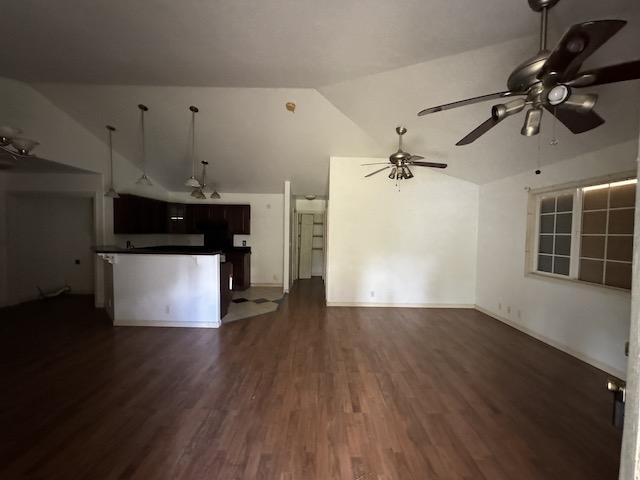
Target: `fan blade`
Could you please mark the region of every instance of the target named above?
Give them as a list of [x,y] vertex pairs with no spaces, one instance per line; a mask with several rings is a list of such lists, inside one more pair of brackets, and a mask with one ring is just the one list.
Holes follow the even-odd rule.
[[572,133],[577,134],[591,130],[605,123],[605,120],[592,110],[585,113],[581,113],[569,108],[565,108],[561,105],[555,108],[547,106],[544,107],[569,129]]
[[385,165],[389,164],[388,160],[387,162],[381,162],[371,163],[361,164],[361,166],[381,165],[385,164]]
[[418,161],[416,162],[411,162],[411,165],[418,166],[429,167],[436,168],[440,168],[445,169],[448,165],[443,163],[429,162],[422,162]]
[[418,160],[422,160],[425,158],[422,156],[417,155],[413,155],[407,160],[411,162],[414,161]]
[[640,79],[640,60],[604,67],[580,73],[576,78],[566,84],[572,87],[580,88],[625,81]]
[[365,174],[365,178],[370,177],[374,175],[387,169],[392,168],[389,166],[387,166],[385,167],[370,173],[366,175]]
[[553,73],[558,76],[557,81],[564,82],[571,80],[579,70],[583,62],[622,28],[628,22],[621,20],[597,20],[574,25],[565,33],[543,66],[538,76],[539,80]]
[[425,109],[419,112],[417,116],[423,116],[428,114],[451,109],[482,102],[494,99],[515,96],[519,96],[526,95],[526,92],[505,91],[471,98],[464,100],[442,105]]
[[487,120],[480,125],[466,136],[455,144],[458,146],[467,145],[473,142],[501,122],[501,120],[497,119],[492,116],[492,117]]

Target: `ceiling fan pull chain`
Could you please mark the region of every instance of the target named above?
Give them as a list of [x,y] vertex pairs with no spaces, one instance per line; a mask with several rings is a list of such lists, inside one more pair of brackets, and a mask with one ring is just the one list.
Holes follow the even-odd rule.
[[550,141],[550,145],[555,146],[559,144],[559,140],[558,140],[556,135],[557,117],[556,112],[557,114],[557,108],[558,107],[554,106],[553,114],[552,133],[552,137]]

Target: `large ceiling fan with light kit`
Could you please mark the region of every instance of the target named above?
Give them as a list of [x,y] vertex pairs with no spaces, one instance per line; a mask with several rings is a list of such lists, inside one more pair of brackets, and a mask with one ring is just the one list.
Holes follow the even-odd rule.
[[386,165],[386,166],[366,175],[365,178],[370,177],[385,170],[390,169],[389,178],[397,180],[410,179],[414,177],[410,168],[415,166],[445,169],[448,164],[431,162],[423,162],[424,157],[417,155],[413,155],[402,150],[402,140],[403,136],[408,130],[404,127],[399,126],[395,130],[399,136],[399,143],[398,150],[389,157],[389,162],[381,162],[362,164],[362,166],[381,165]]
[[529,6],[541,15],[540,40],[539,52],[519,65],[510,75],[507,82],[508,90],[425,109],[419,112],[420,116],[499,98],[521,97],[492,107],[491,117],[458,142],[457,146],[470,144],[508,117],[518,113],[528,107],[521,135],[533,136],[539,133],[544,108],[575,134],[586,132],[603,124],[605,120],[594,111],[598,96],[592,93],[584,94],[574,93],[574,89],[584,88],[629,80],[640,79],[640,59],[580,72],[583,62],[627,24],[625,20],[598,20],[576,24],[569,28],[552,51],[547,50],[547,35],[548,13],[560,0],[528,0]]

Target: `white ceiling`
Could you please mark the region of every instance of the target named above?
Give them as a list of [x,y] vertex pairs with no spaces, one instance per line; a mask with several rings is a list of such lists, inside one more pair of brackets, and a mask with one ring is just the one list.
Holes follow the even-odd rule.
[[[446,173],[480,184],[537,168],[539,158],[542,165],[556,162],[625,141],[637,141],[640,115],[640,81],[626,82],[583,90],[600,94],[596,110],[606,121],[605,125],[576,136],[558,122],[555,126],[559,145],[550,146],[554,125],[553,116],[544,112],[541,135],[526,138],[520,134],[525,112],[506,120],[470,145],[457,147],[455,143],[490,116],[491,105],[500,101],[482,103],[420,117],[415,114],[422,108],[504,90],[506,81],[511,69],[535,50],[536,40],[532,38],[516,40],[322,88],[321,93],[371,136],[378,139],[388,152],[398,145],[394,127],[403,123],[408,129],[405,141],[405,150],[425,156],[430,160],[449,163]],[[628,45],[637,46],[638,27],[622,32],[605,47],[591,64],[610,63],[632,58]]]
[[[113,86],[55,84],[36,84],[36,88],[98,137],[106,139],[106,124],[113,124],[118,130],[114,135],[114,147],[120,154],[141,166],[138,104],[143,103],[150,108],[145,117],[147,140],[147,171],[151,177],[173,192],[185,190],[184,182],[193,170],[188,155],[190,142],[189,131],[191,116],[188,105],[198,106],[196,146],[199,160],[210,161],[208,170],[209,184],[225,192],[274,193],[282,191],[284,180],[292,180],[293,194],[308,194],[325,195],[327,191],[329,157],[354,153],[365,156],[378,155],[384,151],[363,131],[314,89],[263,89],[241,88]],[[295,113],[288,112],[285,107],[287,100],[297,103]]]
[[[316,87],[413,64],[537,33],[538,19],[524,0],[321,0],[237,0],[229,1],[175,0],[59,0],[53,1],[21,0],[3,3],[1,37],[3,46],[3,75],[27,81],[114,84],[262,87]],[[579,20],[627,13],[637,6],[637,0],[564,0],[551,11],[552,24],[565,26]]]
[[[49,99],[100,138],[105,138],[105,123],[117,125],[116,150],[134,163],[139,163],[137,103],[148,104],[148,172],[169,190],[181,190],[191,168],[186,158],[190,104],[199,106],[199,153],[211,163],[210,182],[223,192],[281,192],[283,179],[292,179],[294,194],[327,194],[329,156],[386,156],[397,148],[394,128],[401,123],[409,128],[405,146],[414,153],[449,163],[448,174],[480,183],[536,168],[537,162],[550,163],[637,137],[640,81],[597,88],[600,98],[597,109],[608,123],[592,132],[574,136],[558,123],[559,146],[548,146],[552,128],[551,115],[544,115],[542,135],[530,139],[518,135],[523,117],[510,118],[471,146],[455,148],[454,143],[489,116],[490,102],[419,118],[415,114],[423,107],[502,90],[513,67],[536,52],[538,19],[523,0],[470,0],[426,1],[287,0],[218,2],[153,0],[138,2],[120,0],[85,2],[66,0],[48,2],[25,0],[4,5],[1,37],[13,47],[4,51],[3,73],[30,82]],[[631,23],[591,58],[591,65],[608,64],[639,57],[640,15],[636,0],[563,0],[551,12],[551,46],[569,24],[596,18],[627,18]],[[294,115],[286,111],[283,104],[291,100],[299,105]]]

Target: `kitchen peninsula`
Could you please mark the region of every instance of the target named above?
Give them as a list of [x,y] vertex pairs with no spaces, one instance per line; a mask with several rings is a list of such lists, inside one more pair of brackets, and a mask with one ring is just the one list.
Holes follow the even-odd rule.
[[105,262],[105,302],[107,310],[115,325],[129,326],[191,327],[218,328],[231,298],[230,290],[232,267],[221,252],[201,247],[180,246],[176,247],[157,247],[125,249],[117,247],[100,247],[95,251]]

